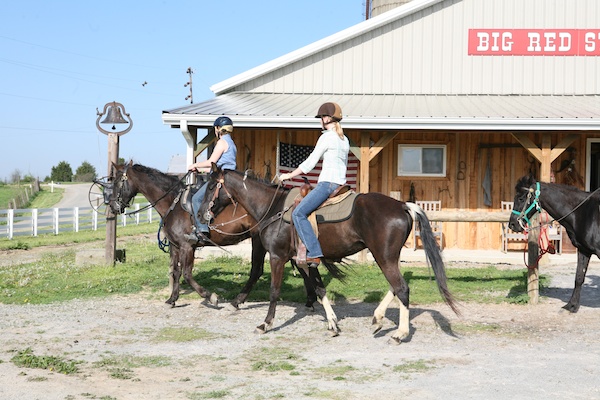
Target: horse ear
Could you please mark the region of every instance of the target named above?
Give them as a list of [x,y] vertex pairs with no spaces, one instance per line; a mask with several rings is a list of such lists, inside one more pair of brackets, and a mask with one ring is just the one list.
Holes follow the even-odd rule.
[[212,172],[216,172],[218,171],[218,167],[217,167],[216,163],[212,162],[211,165],[211,170]]
[[133,162],[131,159],[129,162],[129,167],[132,167],[133,166]]

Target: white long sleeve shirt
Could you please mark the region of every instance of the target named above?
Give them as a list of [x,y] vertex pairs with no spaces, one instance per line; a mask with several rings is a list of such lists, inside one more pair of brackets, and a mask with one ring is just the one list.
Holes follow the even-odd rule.
[[346,176],[348,156],[350,148],[348,138],[344,135],[343,139],[340,138],[335,130],[324,130],[318,140],[314,149],[307,159],[299,165],[300,170],[305,174],[310,172],[316,165],[321,158],[323,159],[322,168],[317,182],[332,182],[341,185],[346,184]]

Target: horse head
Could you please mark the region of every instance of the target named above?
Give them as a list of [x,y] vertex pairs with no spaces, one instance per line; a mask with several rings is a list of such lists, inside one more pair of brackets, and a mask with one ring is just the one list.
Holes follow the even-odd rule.
[[138,191],[136,187],[132,183],[128,177],[127,173],[133,165],[131,160],[129,163],[121,165],[113,164],[115,172],[113,183],[113,189],[108,203],[113,213],[118,214],[123,213],[130,204],[133,198],[137,195]]
[[517,183],[515,187],[516,194],[515,195],[513,205],[513,209],[509,221],[509,228],[516,232],[523,232],[530,219],[540,210],[539,197],[539,184],[533,176],[530,174],[521,178]]

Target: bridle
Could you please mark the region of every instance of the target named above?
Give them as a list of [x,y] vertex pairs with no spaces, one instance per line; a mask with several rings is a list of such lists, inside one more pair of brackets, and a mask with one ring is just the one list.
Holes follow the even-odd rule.
[[[130,190],[129,184],[129,180],[127,173],[130,164],[126,164],[122,173],[120,180],[121,184],[115,194],[114,202],[119,208],[120,211],[130,207],[130,204],[134,197],[133,195],[127,202],[123,200],[124,196],[123,193]],[[131,212],[124,213],[121,215],[128,216],[133,215],[154,207],[159,202],[170,194],[181,182],[186,180],[191,171],[188,171],[182,178],[177,181],[168,189],[164,193],[164,194],[153,202],[141,208]],[[183,188],[181,188],[175,198],[171,206],[162,218],[163,221],[174,208],[177,203],[178,203],[183,192]],[[116,186],[114,182],[112,186]]]
[[536,189],[530,188],[528,190],[527,199],[525,203],[521,212],[513,209],[511,213],[518,215],[517,220],[522,229],[526,231],[526,226],[530,224],[530,220],[536,213],[540,212],[542,208],[539,199],[540,193],[540,183],[536,182]]

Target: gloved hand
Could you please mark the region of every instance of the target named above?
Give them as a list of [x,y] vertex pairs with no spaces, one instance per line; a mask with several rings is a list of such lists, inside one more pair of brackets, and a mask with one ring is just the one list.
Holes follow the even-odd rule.
[[281,181],[290,180],[291,178],[290,174],[288,173],[284,173],[279,175],[279,180]]

